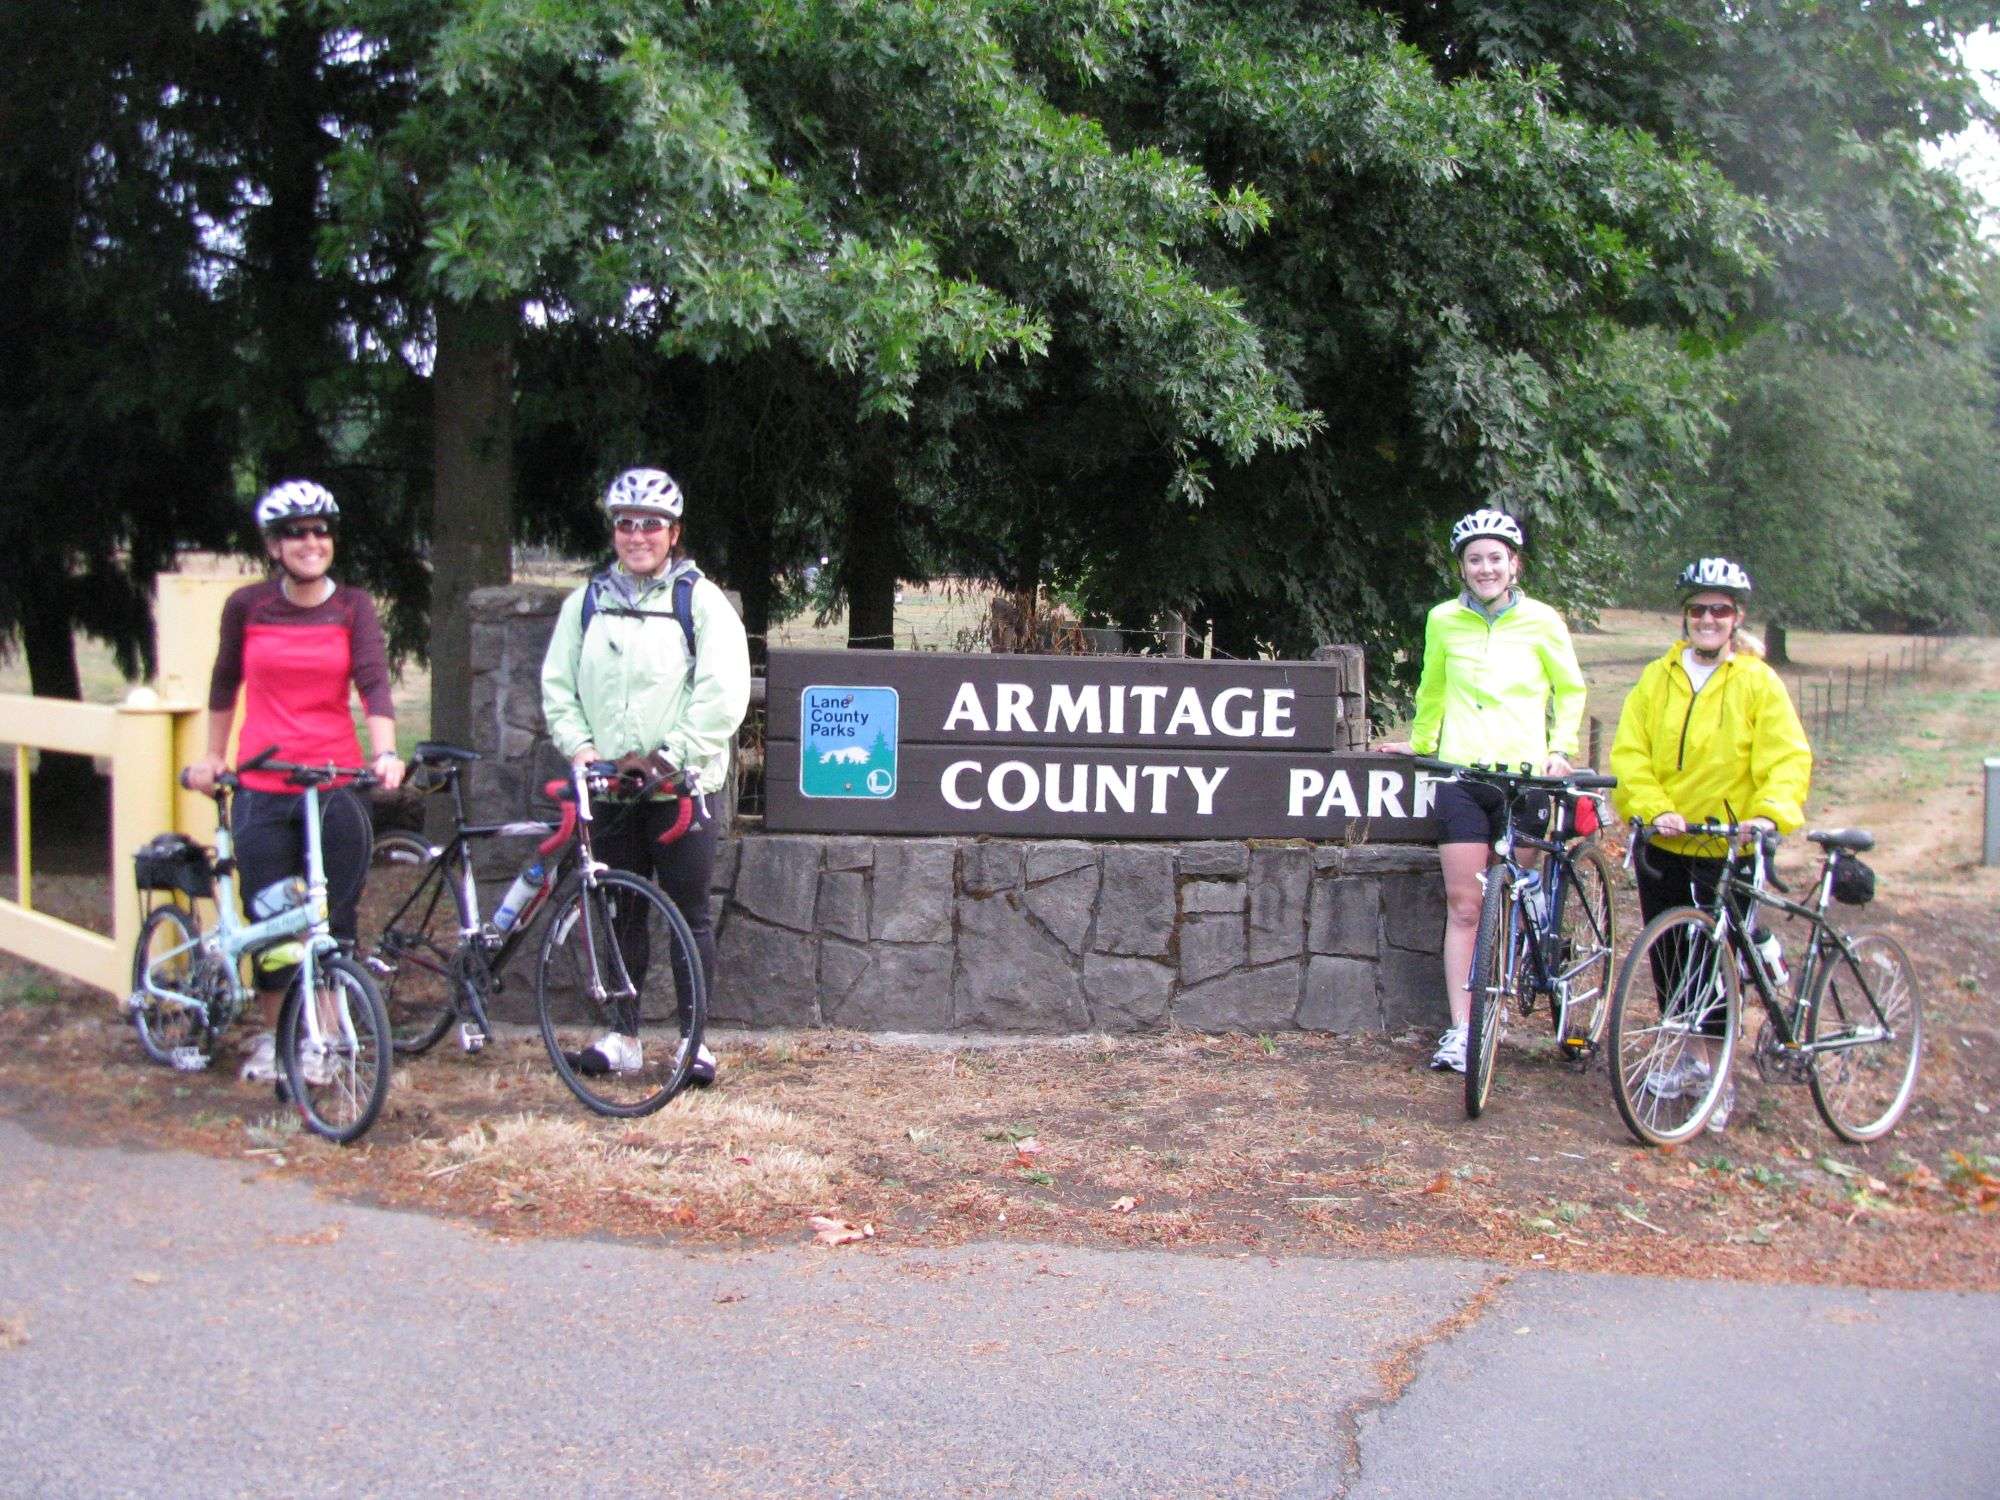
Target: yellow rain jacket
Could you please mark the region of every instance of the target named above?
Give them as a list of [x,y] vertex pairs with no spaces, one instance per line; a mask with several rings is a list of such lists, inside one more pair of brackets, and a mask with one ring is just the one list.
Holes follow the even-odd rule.
[[1538,773],[1551,749],[1577,759],[1586,687],[1567,628],[1555,609],[1516,590],[1513,603],[1492,621],[1458,597],[1435,606],[1427,617],[1424,657],[1410,739],[1414,752],[1462,765],[1482,764],[1512,770],[1526,762]]
[[[1722,663],[1697,694],[1683,663],[1684,639],[1647,666],[1623,705],[1609,768],[1619,778],[1612,800],[1621,815],[1651,821],[1670,811],[1689,820],[1769,818],[1783,832],[1801,827],[1814,757],[1782,680],[1760,657],[1740,650]],[[1712,842],[1679,836],[1659,839],[1660,846],[1685,854],[1713,853]]]

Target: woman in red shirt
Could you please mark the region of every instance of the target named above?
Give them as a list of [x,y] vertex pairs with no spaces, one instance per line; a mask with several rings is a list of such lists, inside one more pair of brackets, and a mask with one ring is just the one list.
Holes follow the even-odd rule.
[[[372,767],[387,789],[400,785],[404,768],[397,752],[387,652],[372,599],[362,590],[337,585],[330,574],[339,509],[331,493],[312,481],[290,480],[273,487],[258,503],[255,517],[274,568],[269,579],[234,592],[225,604],[209,696],[208,754],[188,769],[189,786],[207,792],[221,773],[239,690],[244,703],[239,745],[247,755],[276,744],[279,759],[304,764],[354,765],[362,759],[351,711],[351,689],[360,693],[372,750]],[[304,798],[279,772],[245,772],[230,815],[241,890],[254,921],[265,893],[304,873]],[[372,821],[366,805],[352,787],[342,782],[320,791],[321,831],[332,933],[350,943],[356,935],[357,908],[372,849]],[[277,1077],[273,1031],[281,999],[301,956],[297,944],[287,942],[260,953],[254,966],[267,1029],[254,1039],[241,1075],[248,1081],[272,1081]]]

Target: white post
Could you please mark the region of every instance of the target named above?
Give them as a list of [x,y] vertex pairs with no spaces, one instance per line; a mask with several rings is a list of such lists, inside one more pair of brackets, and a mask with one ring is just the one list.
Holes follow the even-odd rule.
[[1988,866],[2000,865],[2000,758],[1988,757],[1984,762],[1984,830],[1983,863]]

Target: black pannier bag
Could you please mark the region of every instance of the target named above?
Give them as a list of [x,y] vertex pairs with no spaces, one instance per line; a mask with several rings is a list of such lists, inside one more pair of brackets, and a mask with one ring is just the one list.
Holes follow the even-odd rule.
[[213,897],[214,875],[205,849],[184,834],[164,833],[156,836],[134,853],[136,885],[142,890],[175,891],[194,897]]
[[1876,876],[1872,868],[1856,857],[1849,855],[1837,861],[1833,874],[1832,895],[1837,902],[1847,905],[1865,905],[1874,899],[1876,888]]

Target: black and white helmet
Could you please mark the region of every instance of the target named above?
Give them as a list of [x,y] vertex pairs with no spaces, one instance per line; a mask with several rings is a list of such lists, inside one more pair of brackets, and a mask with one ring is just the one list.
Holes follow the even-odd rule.
[[1499,539],[1518,551],[1525,549],[1525,537],[1519,521],[1505,511],[1483,507],[1463,517],[1453,527],[1450,539],[1451,550],[1456,558],[1471,541],[1482,538]]
[[623,472],[614,479],[606,491],[603,502],[607,512],[627,511],[657,514],[674,520],[683,516],[683,497],[680,488],[669,474],[657,468],[635,468]]
[[1746,570],[1733,561],[1723,557],[1705,557],[1689,564],[1681,573],[1678,580],[1678,588],[1684,598],[1697,592],[1716,591],[1728,593],[1740,601],[1752,593],[1753,583]]
[[334,525],[339,519],[339,507],[332,493],[320,484],[308,480],[294,479],[281,482],[265,493],[255,507],[255,519],[260,532],[268,533],[292,521],[303,519],[320,519]]

